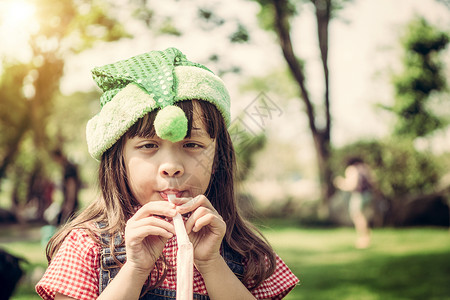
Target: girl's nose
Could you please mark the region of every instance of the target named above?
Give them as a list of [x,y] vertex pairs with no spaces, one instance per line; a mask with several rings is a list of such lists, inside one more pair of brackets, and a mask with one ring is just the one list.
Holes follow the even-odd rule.
[[179,177],[183,175],[184,174],[184,170],[183,165],[175,160],[171,161],[167,161],[161,164],[160,167],[160,175],[163,177]]

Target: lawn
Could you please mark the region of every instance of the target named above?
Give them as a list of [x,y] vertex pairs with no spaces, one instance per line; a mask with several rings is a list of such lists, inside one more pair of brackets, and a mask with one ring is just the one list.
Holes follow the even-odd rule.
[[[373,243],[369,249],[361,250],[353,248],[354,232],[351,228],[319,229],[298,228],[290,223],[269,222],[261,229],[277,252],[286,262],[294,273],[300,278],[301,282],[285,299],[291,300],[296,299],[371,299],[450,299],[450,233],[448,229],[438,228],[376,229],[373,233]],[[0,230],[0,246],[28,260],[27,270],[31,275],[27,276],[12,299],[40,299],[34,294],[33,283],[46,265],[43,249],[39,242],[39,231],[35,229],[18,231]]]
[[272,226],[262,230],[277,252],[288,264],[291,269],[299,278],[301,282],[285,299],[338,299],[342,300],[351,299],[366,300],[383,299],[450,299],[450,232],[446,229],[431,228],[381,229],[374,230],[372,246],[368,249],[361,250],[353,248],[354,232],[351,228],[321,229],[303,229],[290,226]]

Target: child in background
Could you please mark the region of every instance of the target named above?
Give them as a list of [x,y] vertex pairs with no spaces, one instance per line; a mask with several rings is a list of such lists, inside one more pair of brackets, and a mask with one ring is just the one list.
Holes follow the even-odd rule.
[[[204,66],[191,62],[177,49],[171,48],[162,51],[153,51],[92,70],[94,79],[104,92],[100,100],[103,109],[87,123],[87,141],[90,154],[99,161],[99,182],[102,195],[74,219],[63,227],[50,241],[47,247],[48,269],[35,289],[43,299],[168,299],[176,298],[176,254],[177,246],[172,218],[179,212],[184,216],[186,229],[194,248],[194,299],[281,299],[291,291],[299,281],[259,234],[239,214],[234,194],[233,179],[235,160],[232,144],[227,128],[230,123],[229,95],[222,81]],[[170,194],[176,195],[175,204],[167,201]]]
[[373,181],[369,167],[363,160],[357,157],[350,157],[347,162],[345,172],[345,177],[338,176],[334,182],[335,186],[344,191],[347,191],[351,193],[349,204],[349,214],[355,227],[357,238],[355,244],[355,248],[364,249],[370,247],[371,235],[367,211],[371,206]]

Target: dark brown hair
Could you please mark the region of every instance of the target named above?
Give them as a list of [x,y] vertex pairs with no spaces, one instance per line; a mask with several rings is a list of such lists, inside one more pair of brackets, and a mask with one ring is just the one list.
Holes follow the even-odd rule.
[[[216,140],[216,151],[214,157],[213,170],[210,182],[205,194],[227,225],[224,241],[233,249],[244,257],[247,262],[244,277],[244,283],[254,282],[253,288],[259,285],[274,272],[276,263],[274,252],[268,243],[255,227],[245,220],[239,211],[234,190],[234,178],[236,161],[231,139],[221,115],[214,105],[205,101],[194,101],[183,101],[176,104],[184,111],[188,119],[188,129],[187,136],[190,136],[194,107],[194,102],[198,103],[203,115],[203,122],[210,137]],[[155,133],[152,125],[157,111],[153,111],[137,121],[118,142],[105,152],[102,157],[99,168],[99,183],[102,195],[69,223],[64,226],[49,242],[47,246],[47,258],[49,262],[71,230],[75,228],[86,228],[93,238],[97,238],[101,232],[107,232],[113,235],[124,233],[126,221],[134,214],[136,208],[139,204],[132,194],[127,181],[127,175],[123,160],[123,146],[127,139],[137,136],[153,136]],[[92,226],[93,223],[103,223],[108,225],[101,229]],[[165,271],[157,282],[163,282]],[[110,248],[114,247],[111,240]]]

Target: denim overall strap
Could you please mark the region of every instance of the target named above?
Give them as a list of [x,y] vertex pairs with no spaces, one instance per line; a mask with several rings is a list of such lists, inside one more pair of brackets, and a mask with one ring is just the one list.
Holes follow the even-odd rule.
[[[99,292],[100,294],[118,273],[120,269],[120,266],[117,261],[123,264],[126,260],[125,246],[123,244],[123,239],[120,235],[116,235],[114,243],[115,247],[114,254],[116,256],[117,262],[111,253],[109,246],[110,239],[110,235],[106,233],[101,235],[102,247],[100,258]],[[242,256],[233,250],[225,243],[222,244],[221,254],[229,267],[238,278],[242,281],[244,270],[244,266],[242,262]],[[139,299],[148,300],[161,300],[176,299],[176,291],[162,288],[156,288],[151,290],[150,290],[142,297]],[[206,295],[194,293],[193,299],[200,300],[209,300],[210,298]]]
[[227,243],[223,242],[222,245],[221,250],[221,254],[228,266],[231,270],[238,278],[241,282],[243,279],[244,269],[243,256],[232,249]]
[[[100,257],[99,287],[99,295],[104,289],[117,274],[120,270],[120,266],[126,262],[126,253],[123,239],[121,235],[117,234],[114,239],[114,255],[111,254],[111,250],[109,246],[110,242],[111,235],[107,233],[102,233],[100,237],[101,238],[102,246]],[[107,226],[99,222],[97,225],[100,229]]]

